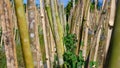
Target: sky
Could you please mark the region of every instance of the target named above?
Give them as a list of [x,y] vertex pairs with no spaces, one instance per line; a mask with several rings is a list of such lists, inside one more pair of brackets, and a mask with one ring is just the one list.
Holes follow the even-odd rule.
[[[64,8],[66,6],[69,1],[70,0],[62,0],[60,1],[64,4]],[[39,4],[39,0],[36,0],[36,4]],[[27,0],[24,0],[24,3],[27,3]]]

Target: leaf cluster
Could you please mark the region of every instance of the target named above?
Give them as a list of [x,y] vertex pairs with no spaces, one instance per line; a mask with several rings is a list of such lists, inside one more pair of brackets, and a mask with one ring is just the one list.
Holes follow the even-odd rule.
[[95,1],[93,1],[92,3],[91,1],[90,7],[90,11],[93,11],[95,8]]
[[75,51],[76,46],[75,45],[77,41],[76,36],[77,35],[69,33],[69,26],[67,23],[66,28],[66,35],[64,37],[64,44],[66,48],[66,51],[63,56],[64,61],[64,65],[65,64],[67,68],[82,68],[82,67],[84,64],[84,60],[82,55],[82,51],[80,51],[78,56],[76,55],[74,51]]
[[97,68],[97,62],[93,61],[90,61],[90,65],[89,63],[90,68]]

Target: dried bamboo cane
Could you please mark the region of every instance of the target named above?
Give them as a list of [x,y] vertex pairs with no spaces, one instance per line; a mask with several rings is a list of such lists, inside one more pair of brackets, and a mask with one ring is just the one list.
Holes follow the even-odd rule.
[[40,50],[40,46],[38,33],[38,29],[37,18],[36,9],[35,0],[28,0],[28,18],[29,26],[30,40],[33,53],[34,62],[35,68],[41,68],[43,64],[42,61],[41,53]]
[[45,19],[44,6],[43,8],[44,3],[43,0],[40,0],[40,7],[41,19],[43,28],[44,40],[45,47],[46,55],[47,68],[50,68],[50,62],[49,55],[49,51],[48,48],[49,50],[48,46],[47,35],[46,30],[46,26],[47,22],[46,24]]
[[10,1],[6,0],[0,2],[1,3],[2,13],[2,17],[1,15],[2,21],[2,25],[3,37],[5,49],[5,52],[7,60],[7,67],[10,68],[18,68],[17,63],[16,51],[16,47],[13,35],[13,30],[12,21],[11,8]]

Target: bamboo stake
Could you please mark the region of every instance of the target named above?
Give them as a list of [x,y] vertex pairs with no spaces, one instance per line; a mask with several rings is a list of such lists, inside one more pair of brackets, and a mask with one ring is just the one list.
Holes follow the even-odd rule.
[[20,36],[22,47],[23,55],[25,63],[25,67],[28,68],[34,68],[34,66],[31,52],[30,47],[30,41],[28,32],[27,21],[25,15],[23,4],[23,1],[21,0],[14,0],[15,4],[15,8],[18,22],[16,23],[18,23],[18,27],[20,31]]
[[[62,56],[64,51],[64,47],[63,47],[63,41],[62,42],[63,32],[61,32],[62,30],[61,31],[62,27],[60,22],[60,19],[59,19],[58,13],[57,13],[58,11],[56,11],[57,10],[57,6],[54,7],[54,5],[56,5],[56,3],[54,1],[51,1],[51,8],[50,8],[50,1],[49,0],[45,0],[46,5],[45,6],[46,6],[46,10],[48,15],[48,18],[50,23],[51,30],[53,34],[53,37],[55,41],[55,44],[56,44],[57,54],[58,55],[58,58],[59,60],[58,61],[59,61],[59,65],[62,66],[63,63],[63,56]],[[51,12],[52,9],[52,12]],[[53,18],[53,21],[52,18]],[[53,27],[53,26],[55,26]],[[54,24],[54,25],[53,25]],[[54,30],[54,31],[53,31]]]
[[[116,8],[116,16],[115,16],[115,23],[113,23],[111,22],[111,25],[114,24],[113,32],[112,32],[112,37],[111,36],[110,47],[109,47],[109,51],[107,56],[108,56],[108,59],[106,60],[106,65],[108,68],[114,68],[114,67],[119,68],[120,67],[119,61],[120,62],[120,54],[119,53],[120,51],[119,50],[120,50],[120,42],[119,42],[120,38],[119,38],[119,35],[120,35],[120,28],[119,27],[120,26],[119,20],[120,20],[119,14],[120,14],[120,7],[119,4],[120,4],[120,0],[116,0],[116,1],[114,1],[112,0],[114,6],[113,6],[114,8],[113,9],[115,9]],[[111,21],[114,20],[114,19],[110,19]],[[113,14],[113,17],[114,17],[114,14]],[[117,3],[117,5],[115,5]],[[111,9],[112,9],[112,8]],[[114,10],[115,11],[115,10]],[[112,26],[111,26],[112,27]],[[108,63],[108,64],[107,64]]]
[[86,24],[85,36],[84,41],[84,47],[83,52],[84,60],[86,60],[87,56],[88,52],[87,54],[88,44],[88,32],[90,24],[90,19],[89,21],[90,15],[90,11],[89,13],[90,8],[89,6],[88,10],[88,14]]
[[40,6],[41,18],[42,23],[43,27],[44,40],[45,47],[46,55],[47,68],[50,68],[50,62],[49,55],[49,51],[48,48],[49,50],[48,45],[47,36],[46,32],[46,28],[45,15],[43,5],[43,3],[44,5],[43,0],[40,0]]
[[10,5],[11,7],[10,2],[10,1],[5,0],[0,2],[1,4],[0,3],[1,7],[0,5],[2,14],[1,16],[2,20],[2,25],[3,37],[5,49],[5,51],[7,62],[7,67],[10,68],[8,67],[13,68],[18,68],[17,63],[16,50],[16,46],[14,41],[13,32],[12,20],[11,9]]
[[75,0],[72,0],[73,6],[74,8],[75,6]]
[[43,64],[41,60],[43,59],[41,59],[42,57],[41,58],[40,46],[38,33],[38,29],[37,18],[36,9],[35,0],[28,0],[28,18],[29,26],[30,40],[33,53],[34,62],[35,68],[39,68],[42,67]]
[[[78,55],[79,53],[80,48],[83,49],[83,47],[80,47],[81,43],[83,42],[83,38],[84,38],[84,31],[83,31],[84,23],[85,22],[84,19],[86,19],[86,16],[85,15],[86,13],[89,13],[86,11],[86,7],[88,7],[87,5],[84,4],[88,2],[86,0],[82,0],[80,2],[81,3],[81,10],[83,11],[81,12],[80,21],[81,23],[78,25],[79,26],[79,28],[76,29],[76,30],[79,29],[79,31],[77,31],[77,35],[78,37],[77,38],[78,38],[77,48],[76,48],[76,55]],[[80,35],[79,35],[80,32]],[[80,26],[82,26],[80,27]],[[78,1],[79,2],[79,1]],[[79,6],[78,7],[79,7]]]
[[[95,49],[94,60],[96,63],[97,57],[99,46],[100,39],[101,33],[101,28],[98,33],[96,45]],[[102,29],[102,26],[101,27]]]
[[[62,41],[63,37],[63,31],[62,24],[60,22],[59,13],[58,15],[58,10],[57,5],[58,7],[57,2],[57,0],[54,0],[54,5],[55,11],[56,23],[57,29],[58,33],[57,31],[58,35],[57,37],[56,35],[56,39],[58,43],[59,42],[58,44],[57,47],[58,59],[60,67],[62,67],[63,63],[64,63],[63,58],[64,48],[63,43],[63,39]],[[59,41],[58,40],[59,38]]]
[[[110,19],[108,24],[111,26],[114,26],[114,22],[116,9],[115,2],[117,1],[113,0],[111,2],[111,8],[110,12],[111,10],[110,15]],[[113,29],[109,28],[108,27],[107,39],[106,44],[105,55],[106,58],[108,50],[109,46],[111,37]]]

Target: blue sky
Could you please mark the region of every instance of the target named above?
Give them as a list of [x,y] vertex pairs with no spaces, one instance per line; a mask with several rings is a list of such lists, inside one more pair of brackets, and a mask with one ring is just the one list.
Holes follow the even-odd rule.
[[[63,1],[64,6],[64,8],[67,4],[69,0],[61,0],[62,3]],[[36,4],[39,4],[39,0],[36,0]],[[27,0],[24,0],[24,3],[27,3]]]

